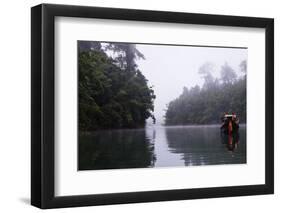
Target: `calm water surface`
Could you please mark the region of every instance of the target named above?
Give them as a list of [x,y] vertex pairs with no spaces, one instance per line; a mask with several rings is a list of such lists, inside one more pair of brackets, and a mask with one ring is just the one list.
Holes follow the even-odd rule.
[[163,167],[207,165],[228,164],[241,164],[246,163],[246,125],[240,125],[239,134],[228,136],[220,133],[220,129],[218,125],[191,126],[153,126],[148,126],[144,129],[126,130],[110,130],[98,131],[90,133],[80,133],[79,138],[79,147],[78,160],[79,170],[108,169],[133,168]]

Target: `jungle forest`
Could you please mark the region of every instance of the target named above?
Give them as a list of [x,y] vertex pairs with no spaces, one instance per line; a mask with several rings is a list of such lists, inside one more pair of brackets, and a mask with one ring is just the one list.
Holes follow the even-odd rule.
[[236,113],[242,123],[246,123],[246,77],[247,63],[244,59],[240,64],[240,72],[243,74],[238,78],[235,71],[226,63],[221,67],[220,74],[220,78],[214,78],[212,74],[214,67],[213,63],[206,63],[201,66],[198,72],[204,80],[204,83],[202,87],[197,85],[190,88],[184,87],[181,95],[177,98],[169,103],[167,109],[165,116],[165,125],[182,125],[205,124],[216,124],[219,122],[219,118],[225,113]]
[[78,51],[79,95],[79,131],[91,131],[99,129],[130,128],[137,128],[144,127],[146,119],[150,117],[154,118],[153,113],[154,107],[153,102],[156,97],[152,88],[147,85],[147,80],[138,67],[135,61],[137,59],[144,59],[144,55],[138,51],[135,44],[121,43],[106,43],[91,41],[78,41]]
[[[77,41],[78,75],[78,170],[145,168],[179,166],[194,166],[228,164],[243,164],[247,162],[246,155],[246,108],[247,48],[234,48],[179,45],[121,43],[120,42]],[[223,114],[235,113],[231,119]],[[226,125],[228,131],[222,128]]]
[[[152,86],[149,86],[148,81],[141,71],[138,67],[136,60],[145,60],[145,56],[137,49],[136,44],[126,43],[100,42],[94,41],[78,41],[79,96],[79,130],[84,131],[89,131],[105,129],[140,128],[144,127],[148,118],[152,118],[155,123],[154,110],[154,101],[156,97]],[[207,62],[199,68],[198,74],[203,78],[204,82],[202,86],[196,85],[190,88],[184,87],[182,93],[173,100],[168,103],[164,117],[164,125],[171,125],[219,124],[219,119],[223,113],[230,113],[234,112],[239,116],[240,122],[246,123],[246,79],[247,63],[244,59],[240,64],[240,69],[241,75],[239,76],[227,62],[220,68],[220,77],[213,77],[214,64]]]

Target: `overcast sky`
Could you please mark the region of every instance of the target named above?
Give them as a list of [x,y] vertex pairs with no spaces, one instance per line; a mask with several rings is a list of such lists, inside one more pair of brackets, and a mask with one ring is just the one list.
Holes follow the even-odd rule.
[[158,124],[163,123],[163,117],[165,113],[166,105],[172,100],[178,97],[182,93],[184,85],[189,88],[196,85],[202,86],[203,80],[198,72],[200,66],[207,62],[213,63],[215,66],[215,71],[213,74],[214,77],[219,77],[220,69],[225,62],[234,69],[238,76],[243,75],[240,71],[239,65],[243,60],[247,60],[247,49],[231,48],[198,47],[188,46],[178,46],[156,45],[148,45],[138,44],[137,49],[144,54],[146,60],[137,60],[138,67],[148,80],[149,86],[154,86],[154,91],[156,95],[155,106],[155,116]]

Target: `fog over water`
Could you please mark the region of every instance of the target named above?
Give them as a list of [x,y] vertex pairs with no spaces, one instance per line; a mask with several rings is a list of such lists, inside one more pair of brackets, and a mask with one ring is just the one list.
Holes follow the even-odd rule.
[[[119,43],[82,42],[84,50],[79,52],[79,117],[78,170],[121,169],[167,167],[236,164],[247,164],[247,126],[246,122],[247,108],[246,92],[247,70],[247,48],[204,47],[190,46],[154,45]],[[235,112],[238,118],[221,117],[224,112]],[[141,73],[145,76],[148,82],[146,82]],[[155,107],[152,114],[153,102]],[[150,88],[154,90],[156,98]],[[139,71],[135,68],[137,63]],[[94,51],[88,51],[95,47]]]
[[137,44],[137,49],[142,52],[146,59],[144,60],[137,60],[138,67],[148,80],[149,86],[153,86],[154,91],[156,96],[154,113],[156,118],[157,124],[163,123],[166,106],[170,101],[178,97],[182,92],[184,86],[189,88],[197,85],[202,86],[203,80],[198,73],[200,67],[205,63],[212,63],[214,67],[213,75],[216,79],[220,77],[220,73],[221,67],[226,63],[233,68],[238,77],[242,75],[239,66],[242,60],[247,60],[247,49],[237,48],[197,47],[191,46],[179,46],[157,45],[153,45]]

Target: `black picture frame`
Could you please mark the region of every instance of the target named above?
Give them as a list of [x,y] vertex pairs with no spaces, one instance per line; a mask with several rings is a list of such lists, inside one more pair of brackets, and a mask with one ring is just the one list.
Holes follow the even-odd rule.
[[[233,16],[155,11],[123,9],[119,9],[96,7],[58,5],[48,4],[42,4],[31,8],[31,113],[31,204],[37,207],[45,209],[50,208],[71,207],[97,205],[131,203],[175,200],[205,198],[270,194],[274,193],[274,20],[270,18],[264,18]],[[266,33],[265,64],[266,115],[265,142],[265,184],[257,185],[235,186],[216,187],[212,188],[184,189],[155,191],[103,194],[63,196],[55,197],[54,192],[55,187],[54,134],[55,128],[54,124],[55,120],[55,113],[54,56],[55,47],[54,40],[54,21],[57,16],[69,17],[92,18],[154,22],[192,24],[226,26],[248,27],[253,28],[264,28]]]

